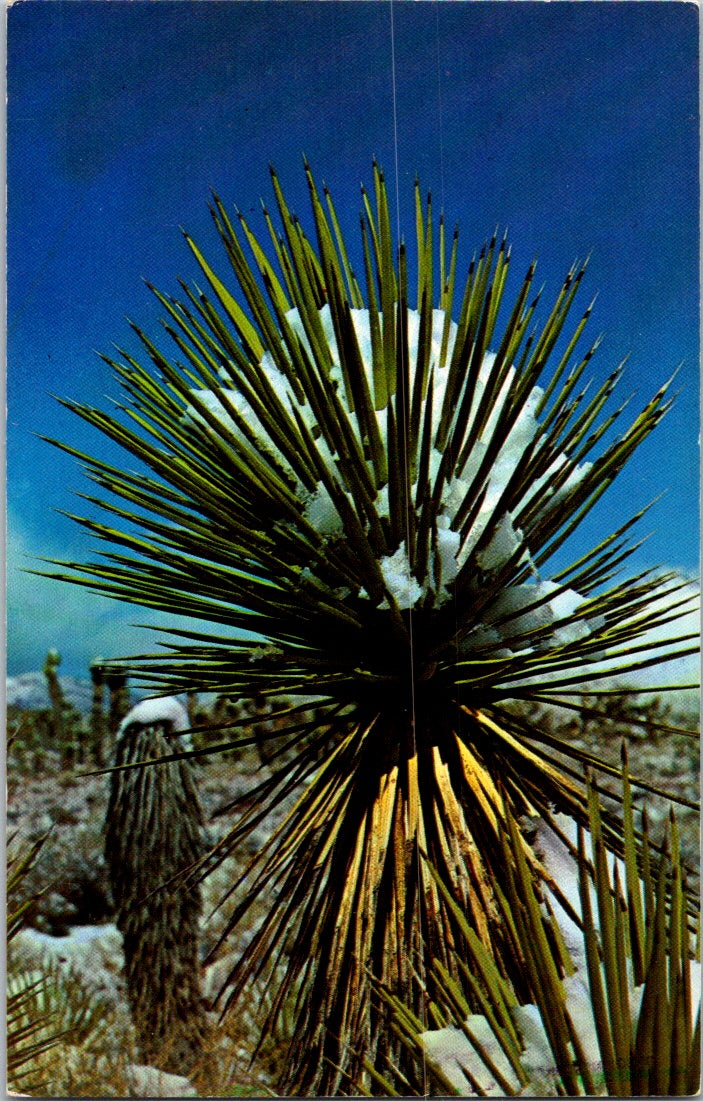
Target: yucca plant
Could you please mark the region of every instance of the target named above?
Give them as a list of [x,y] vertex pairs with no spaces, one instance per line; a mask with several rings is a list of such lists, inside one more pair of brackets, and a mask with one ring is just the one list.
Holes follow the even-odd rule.
[[[507,813],[534,815],[554,805],[585,823],[588,814],[582,765],[612,774],[613,768],[519,717],[509,701],[568,702],[590,681],[692,651],[689,635],[672,645],[687,594],[674,574],[615,576],[633,549],[629,532],[644,510],[623,521],[592,550],[550,575],[549,564],[671,403],[664,385],[619,436],[612,431],[625,406],[608,406],[621,367],[589,395],[583,377],[598,343],[577,351],[591,308],[568,330],[565,325],[585,268],[574,265],[544,320],[538,325],[533,263],[508,308],[504,304],[511,250],[494,237],[459,277],[458,233],[450,241],[416,186],[417,281],[411,292],[407,246],[394,243],[383,172],[375,164],[373,196],[362,190],[360,279],[354,271],[330,194],[319,191],[307,164],[315,244],[286,204],[277,176],[272,175],[281,228],[264,208],[271,257],[242,214],[233,221],[217,196],[211,212],[241,292],[237,298],[186,234],[207,288],[184,284],[179,300],[155,291],[176,350],[172,361],[135,325],[151,368],[124,351],[119,362],[106,357],[128,395],[116,416],[70,401],[63,402],[143,464],[132,473],[60,443],[109,497],[87,498],[114,519],[74,518],[111,547],[97,564],[63,563],[59,576],[121,600],[212,621],[212,632],[181,631],[158,653],[128,660],[129,670],[160,691],[210,690],[236,698],[289,699],[277,716],[271,772],[255,790],[255,803],[219,850],[223,857],[295,790],[301,797],[243,876],[231,925],[242,922],[263,890],[276,899],[233,972],[226,1001],[230,1010],[256,976],[282,956],[290,962],[263,1025],[265,1036],[293,994],[298,1022],[282,1090],[332,1092],[361,1059],[395,1051],[395,1041],[369,1000],[369,971],[399,995],[418,1001],[412,971],[426,949],[452,970],[456,919],[420,854],[425,851],[502,974],[519,976],[497,891],[507,884],[502,824]],[[602,822],[607,845],[622,843],[617,813]],[[647,632],[669,624],[670,642],[652,642]]]
[[[676,818],[671,809],[669,837],[660,852],[649,841],[645,810],[643,841],[638,855],[627,761],[624,752],[623,785],[625,844],[624,863],[607,860],[596,784],[589,783],[590,845],[581,826],[573,853],[571,874],[579,886],[580,951],[564,944],[573,931],[563,910],[556,914],[525,860],[517,823],[508,811],[503,835],[510,876],[499,900],[515,940],[515,958],[522,960],[532,993],[530,1005],[520,1005],[512,984],[499,974],[463,914],[457,912],[461,935],[455,948],[461,979],[455,982],[439,959],[431,962],[436,994],[426,1013],[436,1028],[429,1032],[415,1013],[381,986],[377,992],[393,1012],[392,1026],[416,1061],[412,1081],[390,1068],[369,1068],[387,1095],[425,1094],[428,1082],[440,1094],[507,1096],[663,1096],[696,1094],[700,1083],[700,971],[699,916],[687,900],[685,869],[680,859]],[[452,906],[451,891],[437,878],[438,886]]]

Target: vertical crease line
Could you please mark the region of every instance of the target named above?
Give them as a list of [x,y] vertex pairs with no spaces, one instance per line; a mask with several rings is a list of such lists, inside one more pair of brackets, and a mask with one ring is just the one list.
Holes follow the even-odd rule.
[[441,192],[441,207],[442,213],[444,213],[445,199],[444,143],[443,132],[443,108],[441,78],[440,49],[439,22],[439,3],[435,2],[435,31],[437,79],[438,123],[440,143],[440,170]]
[[[401,239],[399,183],[399,157],[394,9],[394,0],[389,1],[391,53],[393,134],[396,206],[396,234],[399,248]],[[420,1006],[420,1016],[424,1032],[426,1025],[424,993],[426,989],[426,971],[424,955],[424,942],[422,924],[422,873],[419,838],[416,838],[416,854],[418,883],[417,904],[419,963],[422,986]],[[406,547],[408,591],[410,591],[411,576],[409,555],[410,545],[410,531],[409,466],[407,428],[407,406],[408,396],[404,391],[400,396],[403,408],[403,459],[405,471],[405,489]],[[413,610],[409,604],[408,611],[408,627],[410,650],[411,724],[413,752],[417,759],[415,678]],[[423,1044],[423,1094],[428,1097],[427,1057]],[[421,804],[418,791],[418,807],[421,814]],[[404,381],[405,373],[403,369],[400,376]],[[420,770],[418,766],[417,773],[419,783]],[[402,345],[399,351],[403,354]]]

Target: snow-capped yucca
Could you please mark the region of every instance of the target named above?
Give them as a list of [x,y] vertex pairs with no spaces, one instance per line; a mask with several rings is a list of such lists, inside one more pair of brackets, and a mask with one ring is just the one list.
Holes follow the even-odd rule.
[[[370,1003],[369,973],[416,1006],[425,949],[452,966],[453,914],[420,857],[426,853],[501,970],[511,972],[515,951],[499,900],[505,872],[499,827],[506,803],[518,817],[552,807],[585,821],[582,764],[598,762],[520,717],[510,700],[567,701],[587,679],[657,663],[672,647],[648,642],[647,631],[676,619],[683,599],[674,576],[614,578],[628,553],[632,517],[571,566],[550,575],[549,561],[667,409],[664,386],[619,437],[610,431],[623,408],[606,409],[620,370],[589,395],[582,378],[596,346],[576,352],[590,307],[567,338],[563,328],[585,268],[573,267],[544,323],[537,325],[532,266],[504,317],[501,306],[511,257],[505,241],[491,240],[458,283],[458,236],[449,244],[417,194],[417,291],[411,307],[405,245],[394,247],[383,175],[375,165],[375,203],[362,191],[361,248],[364,277],[355,276],[328,192],[321,197],[306,165],[317,243],[314,248],[272,176],[282,229],[263,210],[275,260],[269,257],[241,214],[237,232],[218,198],[212,214],[242,292],[238,301],[187,236],[211,291],[184,286],[182,302],[156,292],[179,355],[173,363],[138,329],[157,376],[126,353],[113,365],[129,396],[122,419],[72,403],[65,403],[146,464],[150,472],[129,473],[80,454],[92,478],[114,497],[98,503],[116,517],[116,527],[76,518],[113,548],[101,564],[71,565],[71,579],[130,602],[210,620],[220,631],[183,633],[160,654],[131,660],[130,667],[166,692],[195,687],[245,697],[288,698],[271,735],[286,753],[229,840],[233,847],[278,803],[300,788],[295,807],[252,862],[231,924],[242,920],[265,887],[277,900],[231,976],[228,1005],[282,952],[289,957],[266,1028],[295,994],[297,1025],[283,1089],[333,1093],[348,1072],[398,1050],[379,1006]],[[605,835],[617,847],[619,824],[608,816]]]

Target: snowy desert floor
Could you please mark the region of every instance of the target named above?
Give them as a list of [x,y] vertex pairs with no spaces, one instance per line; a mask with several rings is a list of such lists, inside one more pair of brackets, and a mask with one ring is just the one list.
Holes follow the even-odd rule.
[[[49,974],[49,993],[36,1000],[36,1011],[45,1006],[54,1016],[46,1031],[70,1029],[67,1035],[32,1064],[26,1092],[38,1096],[196,1096],[194,1083],[140,1066],[125,996],[121,938],[116,928],[103,853],[103,826],[108,796],[108,778],[62,768],[57,752],[25,755],[10,752],[8,762],[7,815],[8,855],[25,850],[41,838],[47,838],[32,869],[20,885],[21,898],[32,899],[23,927],[9,946],[8,990],[12,991]],[[212,1021],[216,1026],[216,1050],[208,1053],[207,1082],[195,1078],[198,1093],[231,1096],[260,1095],[269,1092],[283,1045],[270,1041],[250,1068],[257,1035],[253,1011],[258,999],[249,999],[221,1025],[214,1002],[232,961],[243,949],[255,929],[255,920],[237,930],[213,964],[202,971],[203,994],[213,1004]],[[263,769],[256,752],[236,760],[217,758],[197,767],[199,788],[208,823],[208,840],[215,843],[234,823],[231,814],[213,818],[217,810],[261,781]],[[268,829],[258,829],[235,858],[231,858],[207,879],[204,890],[203,959],[216,942],[232,909],[231,902],[213,910],[268,834]]]
[[[278,1065],[285,1056],[285,1036],[268,1040],[251,1065],[257,1039],[256,1010],[261,997],[246,997],[222,1022],[213,1008],[214,1041],[201,1074],[188,1081],[140,1066],[125,999],[120,936],[116,928],[103,854],[103,828],[108,792],[108,777],[84,774],[90,766],[62,767],[59,754],[49,749],[27,751],[13,742],[7,756],[7,828],[10,856],[48,835],[35,864],[20,886],[21,898],[33,900],[8,952],[9,991],[50,976],[45,993],[34,1001],[34,1013],[46,1009],[52,1016],[46,1031],[66,1031],[57,1043],[30,1063],[24,1092],[36,1096],[257,1096],[272,1091]],[[630,772],[670,792],[696,801],[698,795],[698,751],[694,740],[674,734],[653,738],[630,728]],[[211,842],[223,836],[235,821],[231,815],[217,815],[217,810],[253,788],[268,769],[254,748],[238,757],[205,757],[196,767]],[[244,849],[206,879],[202,948],[203,959],[217,941],[234,904],[230,898],[218,909],[217,904],[267,836],[270,828],[263,825],[248,840]],[[264,898],[251,923],[232,934],[215,962],[202,969],[203,992],[213,1003],[233,961],[244,949],[268,903]],[[597,722],[563,714],[549,717],[553,729],[584,748],[605,751],[619,763],[620,735],[627,733],[627,715],[623,713],[620,734],[604,746]],[[698,867],[699,826],[696,813],[682,808],[678,813],[684,857],[694,870]],[[655,836],[662,831],[669,811],[665,800],[647,795],[647,808]],[[667,721],[681,725],[681,714],[673,707]],[[694,718],[691,712],[682,720],[692,727]]]

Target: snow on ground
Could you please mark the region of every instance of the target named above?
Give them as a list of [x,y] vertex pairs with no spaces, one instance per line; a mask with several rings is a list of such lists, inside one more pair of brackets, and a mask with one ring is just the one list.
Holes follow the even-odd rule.
[[[6,704],[23,710],[32,709],[46,709],[51,706],[46,679],[43,673],[36,671],[6,677]],[[59,681],[67,702],[83,715],[89,715],[92,698],[92,685],[90,680],[71,676],[60,676]]]
[[59,965],[80,975],[82,983],[94,993],[109,997],[112,1002],[115,997],[115,981],[122,967],[122,938],[114,924],[79,926],[71,928],[66,936],[53,936],[30,927],[22,928],[12,940],[10,949],[15,966],[26,966],[35,965],[42,961],[49,965]]

